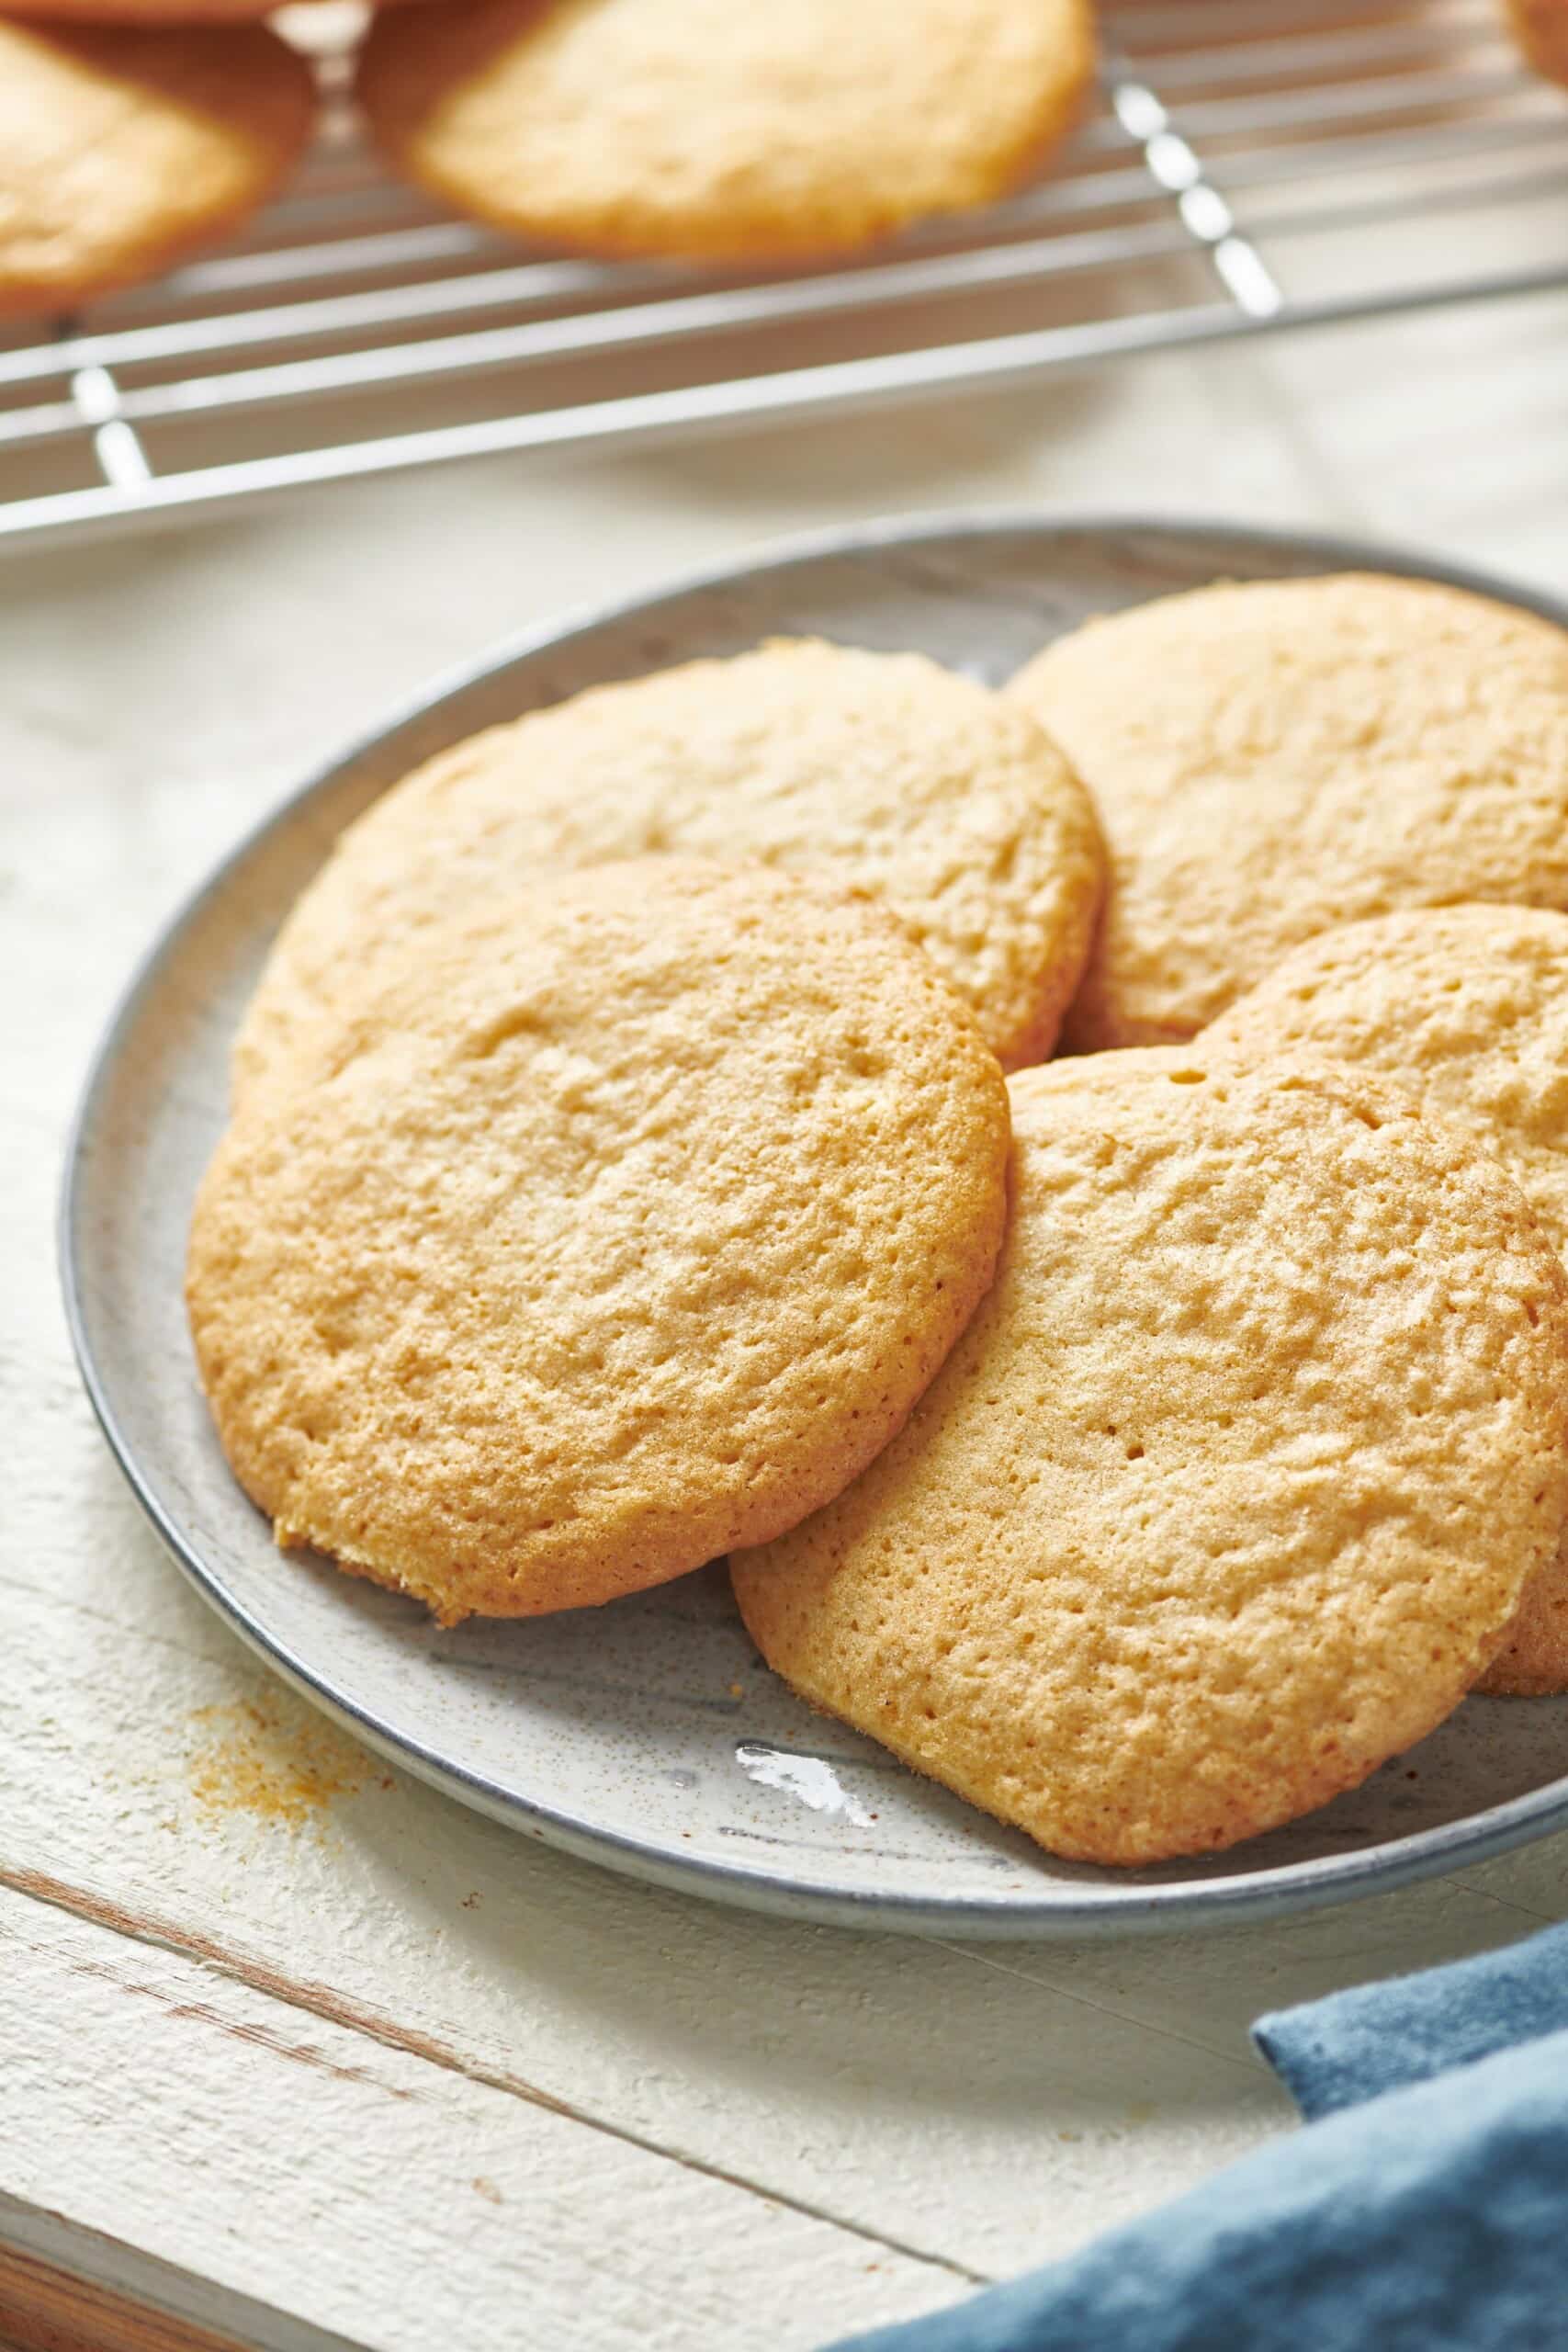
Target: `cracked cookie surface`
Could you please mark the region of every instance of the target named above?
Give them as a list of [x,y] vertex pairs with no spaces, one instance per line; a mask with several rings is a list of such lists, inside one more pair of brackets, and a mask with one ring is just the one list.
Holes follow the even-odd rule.
[[203,1182],[192,1225],[186,1291],[198,1365],[231,1465],[287,1544],[311,1544],[455,1621],[470,1612],[516,1616],[604,1600],[784,1531],[849,1482],[901,1423],[989,1284],[1005,1220],[1009,1108],[1002,1074],[965,1009],[887,915],[789,876],[663,857],[558,876],[450,923],[334,1011],[309,1069],[239,1113]]
[[893,909],[972,1007],[1004,1066],[1020,1066],[1047,1054],[1087,956],[1103,876],[1100,833],[1086,793],[1034,722],[1002,698],[918,655],[876,653],[816,641],[776,641],[728,661],[703,661],[596,689],[467,739],[404,778],[347,831],[281,932],[236,1046],[239,1091],[280,1067],[381,938],[400,941],[483,897],[530,882],[543,866],[579,867],[657,851],[772,865],[860,889]]
[[[1508,1169],[1560,1256],[1568,1256],[1568,917],[1549,911],[1492,905],[1461,905],[1384,917],[1330,932],[1299,948],[1206,1031],[1201,1044],[1253,1057],[1271,1053],[1308,1054],[1377,1071],[1394,1080],[1430,1114],[1462,1128]],[[1568,1690],[1568,1552],[1561,1552],[1531,1585],[1507,1641],[1481,1680],[1484,1690],[1520,1694]]]

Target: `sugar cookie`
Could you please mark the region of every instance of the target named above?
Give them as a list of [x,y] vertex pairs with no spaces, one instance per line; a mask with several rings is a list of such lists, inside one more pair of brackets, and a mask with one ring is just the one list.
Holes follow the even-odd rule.
[[1132,1865],[1223,1848],[1324,1804],[1425,1735],[1453,1707],[1500,1644],[1529,1580],[1555,1549],[1568,1503],[1568,1282],[1518,1192],[1489,1159],[1365,1073],[1287,1065],[1251,1070],[1186,1048],[1060,1062],[1013,1078],[1013,1214],[995,1287],[903,1430],[850,1490],[784,1539],[731,1563],[742,1616],[763,1655],[805,1696],[1066,1858]]
[[737,6],[732,0],[446,0],[446,4],[393,10],[374,22],[362,54],[358,92],[374,134],[398,167],[449,202],[513,232],[610,254],[673,254],[706,259],[795,256],[863,244],[919,218],[985,203],[1007,191],[1076,119],[1093,73],[1092,16],[1087,0],[793,0],[786,6]]
[[340,1006],[307,1080],[265,1093],[231,1125],[198,1194],[186,1287],[198,1365],[230,1462],[287,1544],[312,1544],[453,1622],[470,1612],[516,1616],[604,1600],[783,1531],[842,1487],[897,1429],[989,1284],[1004,1221],[1009,1109],[1002,1075],[964,1006],[886,914],[788,876],[663,857],[558,876],[457,919]]
[[[1271,1052],[1316,1055],[1380,1071],[1397,1082],[1427,1110],[1467,1130],[1509,1169],[1558,1253],[1568,1257],[1568,916],[1497,905],[1461,905],[1384,917],[1332,931],[1299,948],[1212,1026],[1201,1044],[1254,1057]],[[1507,1642],[1482,1679],[1484,1690],[1524,1693],[1568,1690],[1568,1553],[1562,1552],[1531,1586]]]
[[546,866],[576,867],[658,850],[813,870],[889,903],[972,1005],[993,1048],[1010,1067],[1045,1057],[1086,958],[1102,880],[1102,850],[1088,796],[1032,719],[984,688],[915,654],[881,654],[816,642],[778,642],[730,661],[704,661],[594,691],[472,738],[430,762],[380,799],[346,834],[283,929],[240,1038],[235,1065],[241,1091],[290,1059],[320,1012],[382,939],[400,944],[464,905],[528,881]]
[[1206,588],[1092,621],[1035,659],[1010,689],[1058,741],[1098,802],[1111,867],[1100,932],[1064,1034],[1078,1048],[1169,1043],[1194,1034],[1302,940],[1345,922],[1411,906],[1480,899],[1568,909],[1568,632],[1523,611],[1417,579],[1348,575]]
[[53,28],[9,19],[0,22],[0,315],[62,310],[160,272],[193,245],[222,234],[266,198],[309,141],[315,115],[315,84],[307,62],[265,27]]

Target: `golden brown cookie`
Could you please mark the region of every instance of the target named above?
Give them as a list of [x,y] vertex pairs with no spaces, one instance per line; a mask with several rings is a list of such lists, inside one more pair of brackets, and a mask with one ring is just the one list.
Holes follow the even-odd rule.
[[1474,898],[1568,909],[1568,633],[1532,615],[1440,585],[1373,574],[1211,587],[1094,620],[1039,655],[1010,688],[1059,741],[1098,803],[1111,866],[1100,931],[1064,1035],[1077,1048],[1168,1043],[1193,1035],[1303,940],[1348,921],[1413,906]]
[[789,0],[789,6],[737,6],[732,0],[449,0],[378,17],[362,52],[358,94],[375,136],[399,169],[457,207],[513,232],[603,253],[781,258],[862,244],[920,217],[985,203],[1007,191],[1076,118],[1091,77],[1094,48],[1089,0]]
[[264,27],[62,29],[0,20],[0,315],[66,309],[94,296],[157,274],[195,244],[220,235],[264,200],[305,147],[315,118],[315,85],[308,64]]
[[886,914],[786,876],[655,858],[547,880],[423,934],[403,965],[340,1004],[308,1082],[267,1092],[231,1126],[200,1190],[191,1235],[187,1293],[198,1365],[231,1466],[288,1544],[312,1544],[453,1622],[470,1612],[517,1616],[601,1601],[783,1531],[844,1486],[899,1426],[989,1283],[1004,1222],[1009,1113],[1003,1079],[966,1010]]
[[[1268,1053],[1311,1054],[1377,1070],[1398,1081],[1426,1110],[1462,1128],[1509,1169],[1560,1256],[1568,1256],[1568,916],[1493,905],[1461,905],[1383,917],[1328,933],[1299,948],[1204,1034],[1203,1049],[1232,1048],[1252,1058]],[[1483,1678],[1483,1689],[1533,1694],[1568,1689],[1568,1552],[1567,1545],[1531,1587],[1508,1640]]]
[[765,1657],[808,1700],[879,1738],[908,1762],[1069,1858],[1130,1865],[1223,1848],[1321,1804],[1424,1736],[1454,1706],[1500,1643],[1527,1583],[1555,1549],[1568,1499],[1568,1282],[1517,1189],[1493,1161],[1365,1073],[1300,1065],[1252,1069],[1187,1048],[1059,1062],[1013,1078],[1013,1213],[994,1289],[902,1432],[849,1491],[784,1540],[731,1564],[743,1618]]
[[1568,84],[1568,0],[1503,0],[1504,12],[1510,28],[1529,62],[1543,75]]
[[288,1063],[319,1015],[381,940],[397,943],[550,866],[572,868],[660,850],[815,870],[889,903],[972,1005],[992,1046],[1009,1067],[1044,1057],[1084,964],[1102,881],[1100,840],[1086,794],[1032,721],[996,695],[921,658],[799,641],[773,644],[730,662],[701,662],[595,691],[470,739],[418,769],[348,831],[280,935],[238,1044],[239,1091]]

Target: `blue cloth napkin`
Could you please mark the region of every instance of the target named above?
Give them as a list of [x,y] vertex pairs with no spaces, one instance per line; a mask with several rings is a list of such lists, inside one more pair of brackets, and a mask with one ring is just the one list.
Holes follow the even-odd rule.
[[1478,1959],[1338,1995],[1259,2019],[1254,2036],[1307,2118],[1307,2128],[1271,2143],[1190,2193],[1046,2268],[924,2319],[846,2340],[838,2352],[1568,2352],[1568,1926]]
[[1521,1942],[1453,1964],[1346,1991],[1316,2002],[1259,2018],[1252,2035],[1308,2120],[1433,2077],[1523,2043],[1568,2030],[1568,1926],[1559,1926]]

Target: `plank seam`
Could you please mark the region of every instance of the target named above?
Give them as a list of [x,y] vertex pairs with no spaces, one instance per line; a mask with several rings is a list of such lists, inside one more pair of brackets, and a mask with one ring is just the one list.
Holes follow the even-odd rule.
[[[973,2288],[991,2284],[989,2274],[874,2229],[792,2193],[771,2187],[578,2106],[516,2075],[474,2062],[435,2038],[309,1981],[296,1981],[203,1935],[187,1932],[152,1915],[134,1912],[40,1872],[0,1867],[0,1886],[133,1942],[168,1951],[264,1996],[433,2066],[506,2095],[692,2172],[844,2233]],[[284,2056],[302,2057],[307,2053],[271,2037],[254,2035]]]

